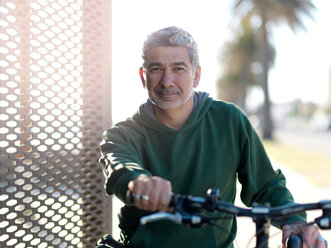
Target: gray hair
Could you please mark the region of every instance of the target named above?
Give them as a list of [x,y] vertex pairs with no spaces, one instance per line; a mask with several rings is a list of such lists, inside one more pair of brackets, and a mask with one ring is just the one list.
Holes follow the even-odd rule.
[[190,60],[192,64],[194,69],[199,65],[199,55],[198,48],[197,44],[191,35],[186,31],[177,27],[172,26],[167,28],[161,29],[149,35],[144,43],[143,48],[143,52],[142,56],[143,60],[143,66],[146,70],[148,66],[148,55],[151,49],[156,47],[163,46],[183,46],[188,48]]

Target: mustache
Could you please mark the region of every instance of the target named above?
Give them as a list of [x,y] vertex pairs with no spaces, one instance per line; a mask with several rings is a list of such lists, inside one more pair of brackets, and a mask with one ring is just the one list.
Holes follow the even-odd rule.
[[175,88],[163,89],[165,88],[155,88],[154,91],[154,93],[169,94],[179,94],[182,92],[179,89]]

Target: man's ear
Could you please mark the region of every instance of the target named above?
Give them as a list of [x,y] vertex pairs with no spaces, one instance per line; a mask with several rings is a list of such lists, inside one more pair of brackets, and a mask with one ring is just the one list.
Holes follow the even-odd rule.
[[201,66],[198,66],[195,71],[194,76],[194,82],[193,87],[195,88],[199,85],[201,74]]
[[145,89],[146,85],[144,75],[143,68],[141,67],[140,66],[139,73],[142,83],[142,84]]

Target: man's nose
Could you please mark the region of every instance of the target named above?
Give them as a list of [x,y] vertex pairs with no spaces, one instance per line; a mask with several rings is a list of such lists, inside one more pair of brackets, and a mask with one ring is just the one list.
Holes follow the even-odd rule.
[[167,88],[173,85],[174,81],[173,83],[173,77],[172,73],[168,70],[165,70],[162,75],[161,82],[162,86],[166,88]]

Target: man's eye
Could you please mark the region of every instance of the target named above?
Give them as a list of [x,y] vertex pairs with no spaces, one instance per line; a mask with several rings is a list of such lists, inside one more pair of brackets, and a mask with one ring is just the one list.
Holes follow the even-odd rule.
[[185,69],[181,67],[177,67],[173,69],[178,72],[180,71],[183,71]]
[[160,72],[161,70],[161,68],[151,68],[150,67],[149,72],[154,73],[152,72],[156,73],[154,72]]

